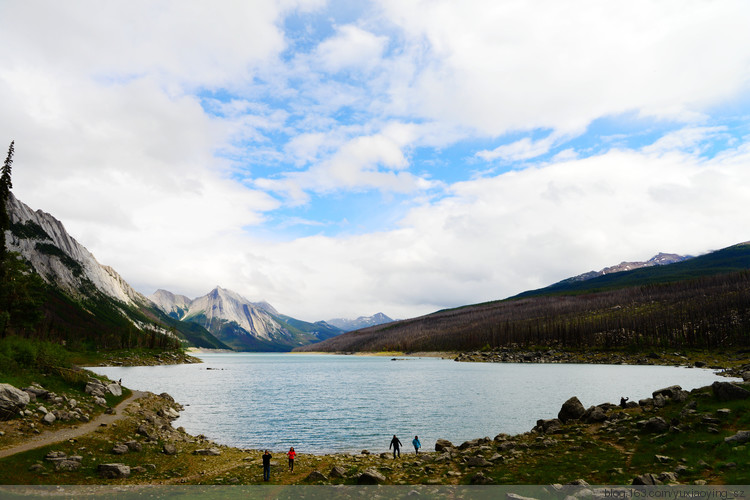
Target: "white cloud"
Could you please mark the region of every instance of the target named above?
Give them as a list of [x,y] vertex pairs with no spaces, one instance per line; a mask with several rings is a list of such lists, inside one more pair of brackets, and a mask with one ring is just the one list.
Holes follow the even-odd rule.
[[724,101],[747,89],[750,63],[750,6],[742,1],[686,3],[682,1],[610,3],[591,0],[571,4],[552,1],[522,2],[486,2],[477,0],[458,3],[449,1],[413,2],[383,1],[384,12],[402,31],[419,70],[399,101],[406,112],[470,127],[492,137],[509,131],[549,128],[562,133],[579,133],[595,118],[632,111],[648,116],[679,120],[692,119],[709,106]]
[[377,36],[354,25],[346,25],[338,28],[335,36],[324,41],[317,47],[315,57],[319,59],[321,66],[326,70],[334,73],[344,70],[351,69],[369,71],[379,63],[388,40],[383,36]]
[[512,143],[500,146],[491,151],[484,150],[477,153],[477,156],[487,161],[491,161],[497,159],[508,161],[516,161],[529,159],[537,157],[547,153],[554,143],[553,138],[547,136],[547,138],[535,141],[529,138],[524,138]]

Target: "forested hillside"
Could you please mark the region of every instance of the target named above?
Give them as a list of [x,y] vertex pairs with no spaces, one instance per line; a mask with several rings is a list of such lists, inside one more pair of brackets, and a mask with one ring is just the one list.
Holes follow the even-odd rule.
[[567,288],[553,287],[509,299],[441,311],[422,317],[351,332],[315,345],[297,349],[301,351],[463,351],[512,345],[527,346],[553,345],[557,346],[643,349],[659,347],[688,348],[705,348],[749,345],[750,339],[750,244],[742,244],[680,263],[613,274],[580,283],[566,284]]

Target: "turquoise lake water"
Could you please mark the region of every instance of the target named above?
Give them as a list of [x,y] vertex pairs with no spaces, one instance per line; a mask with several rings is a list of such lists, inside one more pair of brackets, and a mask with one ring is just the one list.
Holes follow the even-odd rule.
[[435,358],[400,358],[358,356],[248,353],[199,354],[203,364],[144,367],[98,367],[90,369],[114,380],[122,378],[125,387],[157,393],[167,392],[186,408],[172,425],[182,426],[193,435],[203,434],[218,443],[244,448],[284,451],[291,446],[303,453],[357,452],[366,448],[372,452],[387,451],[392,434],[396,434],[404,444],[404,451],[412,451],[411,440],[418,434],[425,449],[433,449],[437,438],[447,439],[457,444],[467,440],[504,433],[515,434],[529,431],[539,418],[555,418],[561,406],[570,396],[577,396],[585,407],[606,402],[618,403],[622,395],[634,400],[649,397],[653,391],[671,385],[679,385],[686,390],[709,385],[716,380],[727,380],[709,370],[658,366],[462,363]]

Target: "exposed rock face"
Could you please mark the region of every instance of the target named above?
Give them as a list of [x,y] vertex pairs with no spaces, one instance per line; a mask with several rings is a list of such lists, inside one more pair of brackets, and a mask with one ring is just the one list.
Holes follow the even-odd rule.
[[567,400],[562,406],[558,414],[558,419],[564,423],[568,422],[570,420],[576,420],[580,418],[585,414],[586,410],[578,398],[574,396]]
[[337,465],[333,467],[329,473],[330,478],[342,478],[346,477],[346,470],[342,467]]
[[[100,291],[113,298],[130,305],[150,303],[143,295],[137,292],[124,281],[121,276],[110,267],[99,264],[91,253],[67,233],[62,223],[49,214],[40,210],[34,211],[18,200],[10,193],[8,203],[8,212],[12,225],[24,225],[33,236],[22,239],[11,232],[5,235],[9,251],[19,252],[46,281],[51,281],[76,297],[80,296],[81,284],[84,280],[90,281]],[[70,261],[48,252],[40,251],[38,245],[52,245],[62,251]]]
[[0,383],[0,419],[7,415],[9,416],[25,408],[30,401],[30,397],[28,393],[17,388],[12,385],[4,383]]
[[711,386],[714,395],[718,400],[723,401],[746,399],[750,396],[750,391],[744,388],[729,382],[722,382],[716,381]]

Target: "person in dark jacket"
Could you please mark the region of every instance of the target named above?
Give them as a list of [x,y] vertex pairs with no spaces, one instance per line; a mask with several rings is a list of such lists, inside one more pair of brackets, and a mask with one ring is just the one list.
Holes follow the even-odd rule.
[[268,450],[266,450],[262,456],[263,470],[263,481],[270,481],[270,467],[271,463],[270,463],[272,456]]
[[393,437],[389,446],[389,451],[393,446],[393,454],[395,460],[397,453],[400,458],[400,448],[402,444],[395,434]]

